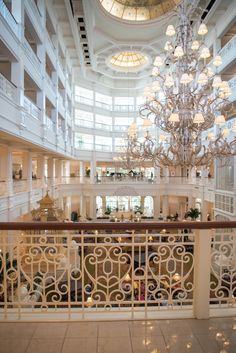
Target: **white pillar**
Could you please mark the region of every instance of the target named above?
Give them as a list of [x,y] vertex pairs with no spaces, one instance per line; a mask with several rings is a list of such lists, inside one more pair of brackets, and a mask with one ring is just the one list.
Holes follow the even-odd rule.
[[163,195],[162,200],[162,212],[164,219],[169,215],[169,204],[168,195]]
[[154,218],[157,219],[160,215],[160,195],[156,195],[158,196],[153,196],[153,200],[154,212]]
[[194,288],[195,286],[194,295],[194,314],[197,319],[209,319],[209,305],[210,283],[210,275],[211,253],[211,230],[195,230],[195,249],[194,280]]
[[80,161],[80,183],[83,183],[84,181],[84,162],[82,161]]
[[95,154],[93,151],[92,156],[90,163],[90,183],[94,183],[94,179],[96,174],[96,165]]
[[90,202],[90,212],[89,216],[94,219],[96,218],[96,196],[91,195],[89,200]]

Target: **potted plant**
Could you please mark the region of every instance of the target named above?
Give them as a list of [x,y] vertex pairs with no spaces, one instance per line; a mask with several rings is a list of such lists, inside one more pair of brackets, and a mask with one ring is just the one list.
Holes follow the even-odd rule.
[[187,218],[191,218],[192,221],[195,221],[201,214],[201,213],[198,208],[190,208],[185,214],[185,219]]
[[111,207],[109,206],[107,206],[105,211],[104,214],[106,215],[110,215],[111,213]]

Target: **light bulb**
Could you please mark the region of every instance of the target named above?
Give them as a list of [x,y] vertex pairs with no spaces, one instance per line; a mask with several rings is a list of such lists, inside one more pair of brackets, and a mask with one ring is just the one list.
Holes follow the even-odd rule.
[[199,84],[203,85],[207,84],[208,80],[208,79],[205,73],[200,73],[200,74],[197,81]]
[[212,77],[214,74],[214,70],[213,72],[212,68],[208,67],[207,69],[207,73],[208,77]]
[[222,81],[220,76],[215,76],[212,83],[212,87],[216,88],[220,88],[222,84]]
[[182,84],[188,85],[186,84],[190,83],[191,79],[190,79],[188,74],[187,73],[183,73],[185,74],[182,74],[180,81],[181,85]]
[[177,46],[174,52],[174,56],[179,58],[183,56],[184,54],[183,50],[181,46]]
[[166,75],[166,79],[164,83],[165,86],[169,88],[173,86],[174,86],[174,81],[172,76],[168,75]]
[[158,55],[155,59],[154,64],[154,66],[161,67],[163,64],[162,58],[159,56]]
[[227,137],[228,136],[230,132],[228,128],[224,128],[222,132],[223,136],[223,137]]
[[180,121],[179,116],[179,114],[177,113],[172,113],[169,118],[168,120],[171,122],[179,122]]
[[154,66],[152,70],[152,76],[158,76],[159,72],[159,71],[158,67]]
[[191,49],[194,50],[198,50],[200,46],[199,42],[196,40],[192,42]]
[[155,91],[160,91],[160,83],[158,81],[154,81],[152,84],[152,91],[157,92]]
[[209,48],[208,48],[204,46],[201,51],[200,56],[200,58],[205,59],[210,57],[211,56]]
[[213,60],[213,65],[216,66],[220,66],[222,64],[222,60],[221,56],[217,55]]
[[210,132],[208,134],[208,140],[210,141],[214,141],[215,140],[215,136],[214,133]]
[[198,34],[202,36],[203,36],[208,33],[208,31],[207,26],[203,23],[201,23],[198,30]]
[[160,142],[164,142],[166,139],[165,135],[164,134],[160,134],[159,139]]
[[173,49],[173,48],[172,44],[168,41],[165,43],[164,50],[169,51]]
[[172,36],[175,35],[176,31],[175,33],[175,29],[173,25],[168,25],[166,32],[167,37],[168,36]]
[[215,124],[220,125],[225,123],[225,117],[222,115],[220,115],[216,117],[215,120]]
[[196,113],[193,120],[193,123],[200,124],[200,123],[204,123],[204,121],[205,121],[203,116],[202,113]]

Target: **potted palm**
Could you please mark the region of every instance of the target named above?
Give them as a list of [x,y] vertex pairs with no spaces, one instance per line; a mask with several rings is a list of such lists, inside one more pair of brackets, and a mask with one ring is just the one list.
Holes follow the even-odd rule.
[[191,218],[192,221],[195,221],[201,214],[200,210],[197,208],[190,208],[185,214],[185,219],[190,218]]

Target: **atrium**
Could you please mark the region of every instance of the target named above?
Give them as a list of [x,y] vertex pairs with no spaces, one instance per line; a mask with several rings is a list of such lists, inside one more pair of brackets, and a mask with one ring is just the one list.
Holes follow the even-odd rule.
[[[33,353],[40,352],[154,353],[161,352],[235,352],[236,340],[236,39],[236,0],[0,0],[0,322],[1,352]],[[18,342],[18,334],[22,329],[22,341]],[[37,339],[42,343],[41,348],[37,347]],[[47,332],[48,321],[52,331]]]

